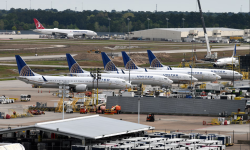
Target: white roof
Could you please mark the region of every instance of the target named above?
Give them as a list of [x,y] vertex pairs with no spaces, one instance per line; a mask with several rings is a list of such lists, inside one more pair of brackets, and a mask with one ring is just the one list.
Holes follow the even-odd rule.
[[56,121],[45,122],[43,123],[38,123],[34,126],[22,127],[9,130],[9,129],[0,130],[0,133],[14,132],[18,130],[22,130],[32,128],[40,130],[53,132],[59,134],[70,136],[81,139],[87,138],[94,139],[98,139],[102,138],[107,137],[124,134],[153,129],[155,127],[134,123],[120,120],[104,117],[97,115],[93,115],[91,116],[81,117]]
[[[191,30],[195,30],[203,32],[203,28],[154,28],[152,29],[147,29],[150,30],[169,30],[174,31],[185,32],[189,32]],[[244,31],[240,29],[227,28],[219,27],[215,28],[206,28],[207,31],[219,30],[224,31]],[[145,30],[139,30],[142,31],[147,31]],[[136,32],[138,31],[133,31]]]

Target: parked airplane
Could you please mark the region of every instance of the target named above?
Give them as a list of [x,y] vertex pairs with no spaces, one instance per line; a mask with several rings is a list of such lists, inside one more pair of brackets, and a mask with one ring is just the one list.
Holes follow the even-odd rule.
[[[193,83],[194,82],[198,81],[195,77],[191,77],[191,75],[184,74],[178,73],[159,72],[145,72],[145,69],[140,68],[141,72],[133,71],[131,69],[130,73],[131,77],[133,74],[137,74],[150,75],[158,75],[167,77],[175,83],[188,82],[190,82],[192,78]],[[110,73],[118,73],[128,74],[129,76],[129,71],[124,71],[116,67],[115,65],[109,58],[106,54],[105,52],[100,53],[102,54],[103,63],[104,67],[104,71]],[[139,68],[135,65],[134,63],[134,67]],[[131,64],[132,66],[132,63]]]
[[35,18],[32,19],[34,20],[36,27],[37,28],[32,31],[37,32],[43,34],[50,35],[63,36],[69,38],[74,38],[76,36],[81,36],[83,37],[88,36],[93,36],[97,35],[97,33],[93,31],[89,30],[82,30],[66,29],[60,29],[56,28],[52,29],[45,29],[41,23]]
[[[150,69],[146,70],[145,68],[144,73],[145,71],[148,72],[160,72],[174,74],[179,73],[191,75],[196,78],[200,81],[215,81],[219,79],[221,79],[222,78],[218,75],[214,73],[203,71],[199,71],[193,72],[186,70],[156,70]],[[133,68],[138,68],[135,64],[126,53],[127,52],[122,51],[122,55],[124,59],[123,58],[125,68],[128,69],[130,65],[128,63],[132,64],[131,65],[131,66],[130,70],[134,70],[133,69],[137,71],[137,72],[141,72],[141,69],[140,69],[137,70]],[[170,77],[169,78],[172,80]]]
[[[168,78],[164,76],[154,75],[136,74],[131,74],[130,77],[131,84],[141,84],[141,83],[145,85],[160,86],[165,87],[172,84],[174,82]],[[91,77],[94,75],[89,72],[84,70],[80,67],[80,66],[70,54],[66,54],[67,59],[70,73],[72,76],[85,77]],[[127,81],[129,81],[129,74],[117,74],[101,73],[101,77],[107,77],[123,79]]]
[[236,65],[234,66],[239,65],[239,63],[237,59],[233,57],[237,56],[236,55],[236,45],[235,43],[235,48],[234,48],[232,57],[223,58],[219,59],[214,63],[214,67],[221,66],[232,65]]
[[[221,79],[231,80],[236,79],[234,80],[240,79],[244,76],[243,75],[236,71],[221,69],[208,69],[196,68],[192,68],[192,71],[195,72],[205,71],[215,73],[220,76],[221,76]],[[179,68],[166,66],[162,64],[161,63],[152,52],[153,51],[147,50],[148,54],[149,61],[150,63],[150,67],[153,68],[160,70],[189,70],[187,71],[191,72],[191,68]]]
[[[73,92],[82,92],[93,88],[93,79],[92,77],[77,77],[57,76],[43,76],[33,72],[26,64],[23,60],[19,55],[16,55],[16,60],[20,76],[16,78],[28,84],[33,84],[47,88],[59,88],[59,84],[63,84],[64,83],[68,85]],[[102,78],[98,80],[98,87],[101,89],[124,89],[131,86],[131,84],[122,79],[112,78],[102,77]]]

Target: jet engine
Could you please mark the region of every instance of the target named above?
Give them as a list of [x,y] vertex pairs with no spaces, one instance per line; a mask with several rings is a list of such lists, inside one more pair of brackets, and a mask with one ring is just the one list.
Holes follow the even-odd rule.
[[76,85],[74,89],[73,87],[73,91],[76,92],[82,92],[87,91],[87,85],[83,84],[79,84],[81,85]]
[[67,38],[74,38],[74,35],[73,34],[69,34],[68,33]]

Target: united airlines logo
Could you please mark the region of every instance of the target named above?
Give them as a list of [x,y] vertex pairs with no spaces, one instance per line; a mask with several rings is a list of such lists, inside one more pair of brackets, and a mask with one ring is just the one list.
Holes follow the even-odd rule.
[[153,59],[151,63],[151,67],[163,67],[160,62],[156,57],[155,59]]
[[80,66],[76,63],[72,65],[70,71],[70,73],[84,73]]
[[126,65],[125,68],[127,69],[131,68],[129,69],[138,69],[134,63],[133,64],[132,60],[129,60]]
[[117,71],[117,69],[113,62],[110,61],[106,64],[105,69],[107,71]]
[[28,66],[24,66],[21,70],[20,72],[20,76],[35,76]]

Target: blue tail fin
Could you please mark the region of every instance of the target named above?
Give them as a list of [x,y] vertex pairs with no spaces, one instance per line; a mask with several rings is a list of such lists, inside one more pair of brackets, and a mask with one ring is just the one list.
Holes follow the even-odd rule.
[[152,67],[163,67],[163,65],[161,63],[152,52],[151,50],[147,50],[149,60],[151,68]]
[[105,52],[101,52],[103,63],[105,72],[106,71],[118,71],[117,67],[115,65],[109,58]]
[[15,55],[16,59],[16,62],[18,67],[19,75],[22,76],[35,76],[35,74],[27,65],[19,55]]
[[235,46],[233,53],[233,56],[232,57],[236,56],[236,43]]
[[67,60],[69,68],[69,72],[72,73],[85,73],[85,72],[75,60],[70,54],[66,53]]
[[138,66],[136,65],[135,64],[130,58],[125,51],[122,51],[123,62],[124,62],[125,69],[130,69],[128,68],[133,69],[138,69]]

